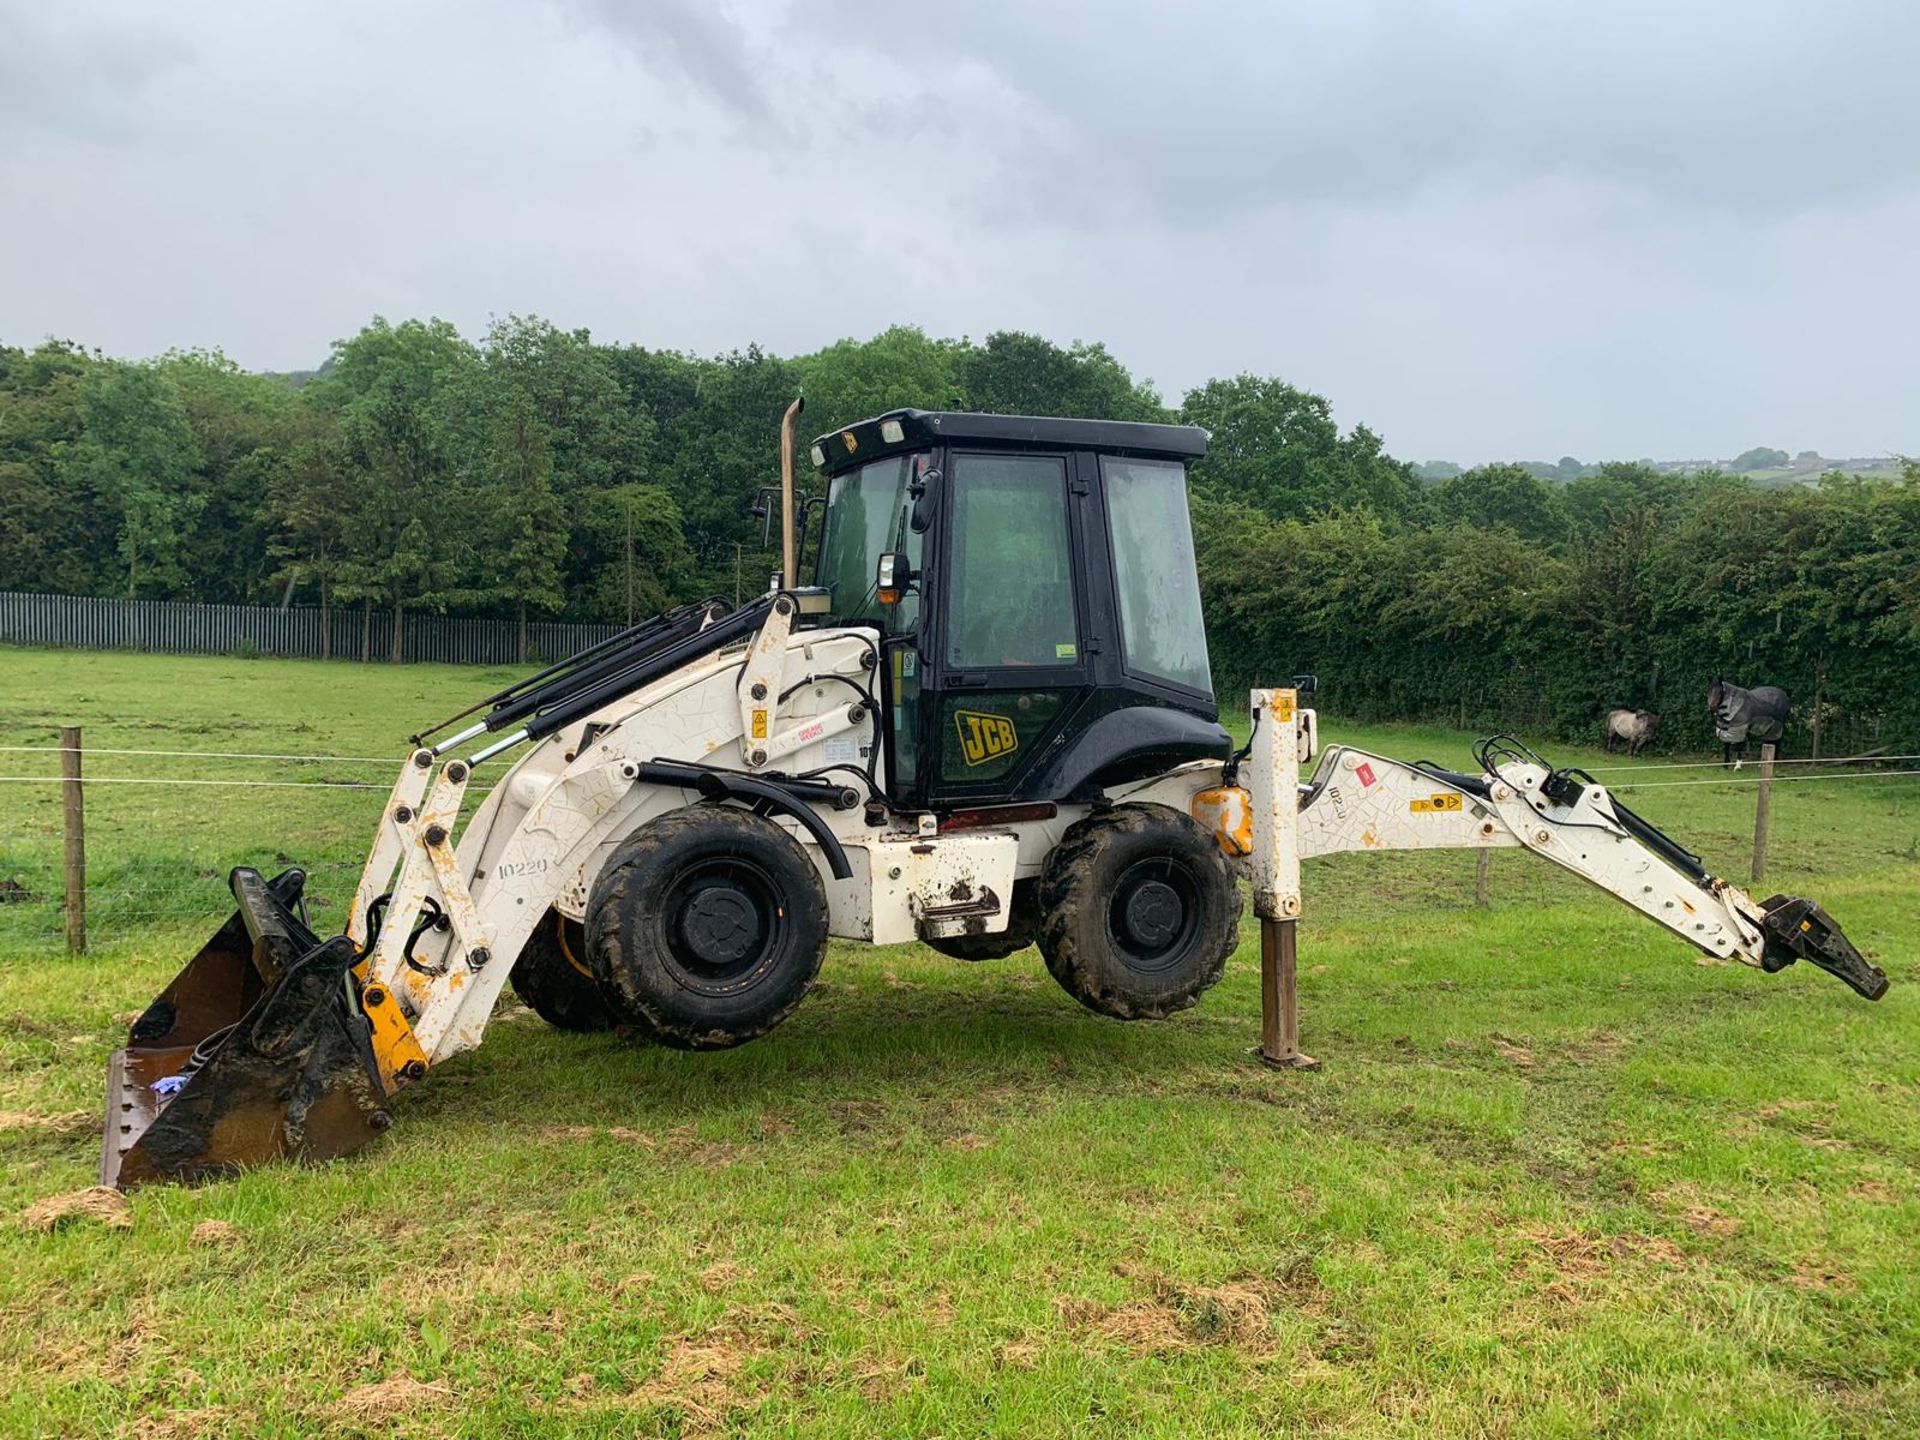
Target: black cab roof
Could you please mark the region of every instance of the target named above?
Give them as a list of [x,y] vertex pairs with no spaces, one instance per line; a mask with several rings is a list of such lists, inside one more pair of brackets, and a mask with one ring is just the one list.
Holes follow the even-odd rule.
[[811,458],[815,468],[830,474],[889,455],[952,443],[1100,451],[1190,461],[1206,455],[1208,433],[1201,427],[1118,421],[899,409],[820,436],[811,443]]

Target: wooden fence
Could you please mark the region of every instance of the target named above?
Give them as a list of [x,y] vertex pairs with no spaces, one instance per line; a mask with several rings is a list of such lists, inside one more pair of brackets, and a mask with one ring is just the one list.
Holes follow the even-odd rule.
[[[324,614],[318,607],[274,607],[115,600],[84,597],[0,592],[0,643],[165,653],[272,656],[384,661],[394,660],[395,627],[392,612],[337,606]],[[454,617],[406,611],[399,631],[402,661],[500,665],[560,658],[617,633],[618,625],[528,622],[523,655],[520,623],[507,619]]]

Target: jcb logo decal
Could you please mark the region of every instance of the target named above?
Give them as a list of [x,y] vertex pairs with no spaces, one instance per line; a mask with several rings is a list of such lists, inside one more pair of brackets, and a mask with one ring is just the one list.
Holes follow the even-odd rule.
[[1012,721],[1005,716],[989,713],[962,710],[955,712],[955,719],[966,763],[972,767],[1011,754],[1018,748],[1018,738]]

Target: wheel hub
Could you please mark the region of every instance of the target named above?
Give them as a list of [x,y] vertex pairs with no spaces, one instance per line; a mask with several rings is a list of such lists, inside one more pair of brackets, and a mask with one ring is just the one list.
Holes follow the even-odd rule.
[[1123,920],[1128,939],[1146,950],[1156,951],[1167,945],[1181,930],[1185,919],[1185,907],[1179,894],[1172,886],[1161,880],[1151,879],[1138,884],[1127,897],[1123,911]]
[[689,898],[681,913],[679,931],[691,958],[709,966],[732,966],[757,949],[760,939],[759,911],[752,898],[734,885],[723,883],[707,886]]

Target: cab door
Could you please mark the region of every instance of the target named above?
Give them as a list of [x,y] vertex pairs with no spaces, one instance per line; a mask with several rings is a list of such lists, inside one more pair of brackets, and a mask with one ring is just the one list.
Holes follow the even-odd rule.
[[1083,457],[1064,452],[949,451],[939,533],[938,602],[925,617],[920,663],[924,668],[918,758],[926,801],[934,808],[1019,800],[1023,781],[1067,726],[1089,689],[1088,657],[1094,643],[1085,615],[1081,509]]

